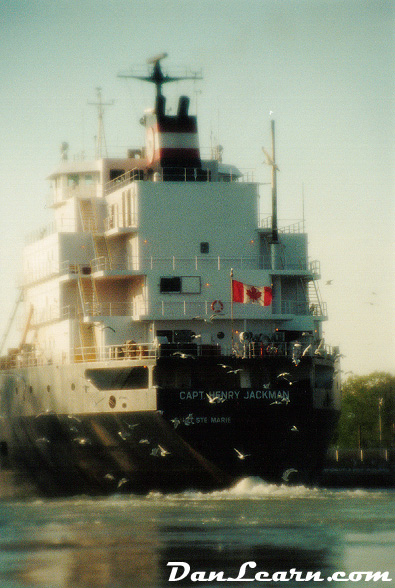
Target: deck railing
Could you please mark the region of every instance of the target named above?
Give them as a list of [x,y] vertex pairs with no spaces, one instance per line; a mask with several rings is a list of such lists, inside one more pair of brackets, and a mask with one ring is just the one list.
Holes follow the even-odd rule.
[[[0,370],[9,370],[22,367],[31,367],[43,365],[64,365],[69,363],[123,361],[130,361],[153,360],[159,357],[179,357],[183,355],[195,357],[227,357],[231,356],[248,359],[274,356],[295,359],[300,358],[300,344],[296,353],[295,342],[262,341],[248,341],[236,343],[233,347],[221,344],[172,343],[159,344],[155,342],[145,343],[136,343],[132,341],[126,341],[121,344],[103,346],[77,347],[73,348],[68,352],[64,351],[49,357],[37,348],[31,345],[28,350],[15,350],[7,356],[0,358]],[[336,356],[336,349],[326,345],[321,345],[319,350],[308,349],[305,355],[311,356],[315,355],[321,358],[334,360]]]

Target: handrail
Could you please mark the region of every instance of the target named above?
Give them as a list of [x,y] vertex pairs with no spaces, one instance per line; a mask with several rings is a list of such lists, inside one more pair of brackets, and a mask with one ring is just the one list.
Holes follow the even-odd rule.
[[[214,345],[194,344],[191,350],[191,344],[160,344],[153,342],[136,343],[132,341],[126,341],[122,343],[96,347],[72,347],[69,352],[63,351],[57,355],[49,357],[45,356],[42,350],[31,345],[28,350],[22,350],[16,349],[14,353],[0,357],[0,370],[6,370],[18,368],[45,365],[89,362],[128,361],[154,360],[160,356],[167,357],[177,357],[183,348],[197,357],[213,356],[224,357],[234,356],[242,359],[261,358],[268,356],[279,356],[288,358],[295,362],[302,360],[302,350],[299,342],[283,342],[282,341],[250,341],[237,343],[233,348],[220,344]],[[335,361],[338,349],[325,344],[321,344],[317,347],[311,345],[304,350],[303,356],[314,357]],[[10,377],[14,376],[10,372]]]
[[[304,224],[302,220],[294,220],[289,225],[284,222],[289,222],[290,218],[277,221],[280,223],[284,223],[284,225],[278,228],[278,233],[289,234],[295,234],[304,233]],[[258,221],[258,228],[271,230],[272,226],[272,215],[260,214]]]
[[[221,256],[169,257],[160,258],[154,257],[129,256],[125,263],[112,260],[105,256],[100,256],[84,263],[73,260],[64,260],[59,264],[55,261],[45,261],[42,266],[29,271],[17,281],[22,285],[34,283],[58,275],[77,275],[79,268],[86,268],[87,273],[100,271],[125,272],[142,272],[157,269],[164,271],[172,271],[177,270],[181,272],[189,271],[193,272],[209,268],[213,270],[223,271],[232,268],[236,270],[257,270],[261,269],[272,270],[271,262],[263,256],[230,258]],[[311,260],[308,264],[285,260],[284,266],[281,270],[296,270],[309,273],[316,277],[320,276],[320,265],[318,260]]]

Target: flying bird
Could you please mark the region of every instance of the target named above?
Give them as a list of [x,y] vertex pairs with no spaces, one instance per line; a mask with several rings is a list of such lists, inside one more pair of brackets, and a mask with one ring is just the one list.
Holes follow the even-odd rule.
[[117,486],[118,490],[120,488],[127,483],[128,483],[128,479],[126,478],[121,478],[118,483]]
[[160,445],[158,445],[158,449],[160,452],[161,457],[166,457],[168,454],[169,456],[171,452],[164,448]]
[[298,470],[294,468],[289,468],[284,471],[282,475],[282,478],[284,482],[288,482],[291,474],[299,472],[298,471]]
[[251,454],[244,454],[237,449],[235,447],[234,449],[237,454],[238,459],[243,460],[247,457],[251,456],[249,455]]
[[223,401],[220,397],[216,396],[215,397],[211,396],[210,395],[206,393],[207,398],[210,404],[213,404],[218,403]]
[[108,325],[104,325],[101,329],[102,330],[108,329],[115,333],[116,333],[115,329]]
[[185,359],[190,358],[195,359],[195,357],[193,355],[180,352],[176,352],[172,354],[174,355],[172,356],[180,356],[181,359]]

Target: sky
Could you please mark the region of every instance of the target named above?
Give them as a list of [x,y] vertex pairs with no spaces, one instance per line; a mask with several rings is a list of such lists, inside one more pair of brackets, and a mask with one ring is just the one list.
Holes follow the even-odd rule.
[[[0,6],[1,29],[0,48],[0,224],[0,338],[5,330],[16,299],[21,276],[21,253],[25,235],[50,222],[51,216],[45,205],[49,190],[48,176],[60,160],[60,144],[66,140],[70,146],[70,156],[93,155],[97,125],[96,96],[96,88],[101,86],[104,100],[113,104],[105,109],[105,136],[109,154],[124,155],[126,148],[142,145],[144,132],[138,122],[145,108],[151,106],[154,92],[151,85],[118,78],[116,74],[144,66],[148,57],[164,52],[169,54],[163,64],[171,73],[185,70],[202,71],[203,80],[165,86],[169,107],[180,93],[188,93],[199,118],[200,143],[203,153],[219,142],[224,148],[224,161],[244,169],[254,169],[256,180],[264,183],[270,180],[270,170],[264,163],[262,147],[270,148],[270,117],[275,118],[280,225],[304,219],[309,238],[310,260],[321,260],[321,294],[328,307],[329,321],[324,323],[325,341],[342,349],[342,371],[362,375],[381,370],[395,374],[395,131],[395,3],[389,0],[127,0],[3,0]],[[262,195],[270,188],[261,186]]]

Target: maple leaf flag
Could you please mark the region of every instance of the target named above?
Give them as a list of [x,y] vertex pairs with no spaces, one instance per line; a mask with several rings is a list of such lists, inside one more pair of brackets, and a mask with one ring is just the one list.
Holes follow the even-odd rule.
[[272,289],[269,287],[257,287],[245,284],[236,280],[232,280],[232,296],[233,302],[240,303],[256,303],[262,306],[269,306],[272,301]]

